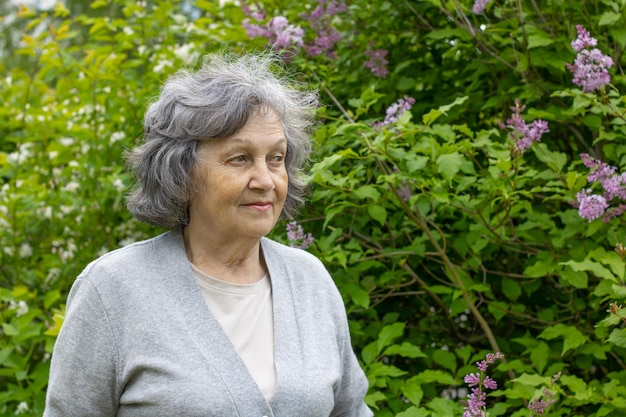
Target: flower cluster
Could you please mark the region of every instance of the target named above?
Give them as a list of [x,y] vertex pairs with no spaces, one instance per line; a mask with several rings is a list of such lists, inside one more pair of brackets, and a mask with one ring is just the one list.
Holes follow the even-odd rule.
[[533,400],[528,404],[528,408],[537,415],[542,415],[547,407],[554,403],[556,401],[553,397],[554,395],[549,389],[544,387],[543,391],[543,395],[549,399],[537,399]]
[[249,19],[244,20],[243,25],[248,36],[252,38],[257,37],[266,37],[275,50],[292,50],[297,49],[303,46],[303,37],[304,33],[303,29],[298,26],[291,25],[285,16],[277,16],[272,18],[269,22],[264,25],[259,25],[250,23]]
[[607,164],[591,157],[587,154],[580,154],[581,158],[584,165],[591,170],[587,178],[589,183],[599,183],[605,192],[601,195],[597,194],[593,194],[591,189],[583,189],[576,195],[579,215],[584,218],[590,221],[602,216],[605,222],[619,215],[626,210],[626,204],[620,204],[610,209],[610,204],[614,199],[622,200],[626,200],[626,173],[618,174],[616,167]]
[[376,122],[371,125],[376,128],[381,128],[388,125],[395,123],[404,113],[406,111],[410,110],[415,102],[415,99],[411,97],[405,96],[390,106],[386,110],[386,115],[384,121],[380,122]]
[[506,126],[510,131],[510,136],[514,142],[514,153],[520,155],[532,146],[532,143],[539,142],[544,134],[549,132],[548,123],[543,120],[536,120],[529,124],[528,124],[522,119],[521,114],[525,107],[520,104],[519,100],[515,100],[516,105],[510,109],[513,111],[512,115],[506,122]]
[[[545,386],[542,391],[542,395],[547,399],[534,399],[528,404],[528,408],[531,412],[538,416],[543,415],[547,407],[556,402],[556,400],[552,391]],[[551,385],[554,387],[561,376],[561,372],[559,372],[553,376],[551,380]]]
[[467,374],[464,378],[464,382],[472,389],[464,403],[464,412],[463,417],[486,417],[486,393],[484,389],[494,390],[497,389],[497,383],[486,374],[489,365],[494,363],[496,360],[504,358],[504,354],[500,352],[486,354],[485,360],[476,363],[479,372]]
[[385,78],[389,73],[387,66],[388,62],[385,57],[388,55],[388,51],[384,49],[366,49],[365,54],[369,59],[363,63],[364,68],[369,68],[374,75],[381,78]]
[[573,75],[573,83],[582,87],[583,92],[593,92],[601,89],[611,81],[611,77],[607,70],[613,66],[613,61],[610,57],[603,54],[599,49],[595,48],[597,44],[597,39],[591,37],[588,31],[581,25],[576,26],[578,34],[577,38],[571,43],[572,48],[578,53],[573,64],[566,64],[567,68]]
[[487,4],[491,2],[493,0],[476,0],[472,8],[472,12],[475,14],[483,14]]
[[330,57],[334,57],[333,46],[340,38],[339,32],[331,25],[333,16],[346,10],[346,5],[340,1],[316,0],[319,4],[309,13],[304,13],[299,16],[310,23],[310,27],[315,33],[315,40],[305,43],[304,39],[305,31],[299,26],[291,24],[285,16],[276,16],[272,18],[265,24],[252,23],[251,20],[262,21],[266,19],[267,13],[257,5],[257,10],[253,11],[249,4],[244,0],[241,6],[242,10],[247,17],[242,24],[248,36],[252,38],[265,36],[276,51],[284,51],[297,52],[302,46],[309,56],[315,56],[325,54]]
[[292,247],[303,249],[307,249],[314,242],[314,237],[309,233],[304,233],[302,226],[298,224],[294,221],[290,221],[286,226],[287,232],[287,236],[290,243],[288,244]]
[[304,20],[309,21],[312,29],[316,32],[316,37],[312,43],[307,43],[304,47],[309,56],[315,56],[325,54],[330,57],[334,57],[334,53],[332,49],[334,45],[340,38],[339,32],[331,25],[333,17],[338,14],[344,12],[347,8],[343,1],[339,1],[317,0],[318,4],[314,10],[309,13],[304,13],[300,15]]

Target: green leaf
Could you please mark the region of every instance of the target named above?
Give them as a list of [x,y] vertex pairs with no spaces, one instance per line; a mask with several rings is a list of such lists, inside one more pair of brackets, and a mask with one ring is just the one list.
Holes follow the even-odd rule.
[[537,346],[531,350],[530,357],[533,364],[539,373],[543,373],[544,369],[548,362],[550,354],[550,349],[548,345],[544,342],[540,342]]
[[93,1],[90,6],[92,9],[96,9],[99,8],[104,7],[109,3],[105,0],[95,0],[97,1]]
[[586,271],[591,272],[600,278],[609,279],[615,282],[617,281],[615,275],[612,274],[610,270],[606,268],[601,264],[588,259],[583,260],[585,261],[579,262],[571,260],[564,262],[559,263],[559,265],[566,265],[570,267],[575,271]]
[[505,295],[508,298],[513,301],[517,300],[521,294],[521,288],[519,284],[514,280],[506,278],[503,278],[501,282],[502,282],[502,290]]
[[504,302],[498,301],[493,301],[488,303],[487,307],[489,312],[493,315],[496,320],[496,322],[502,319],[506,315],[509,310],[509,304]]
[[622,258],[616,252],[612,251],[607,251],[603,248],[600,247],[593,250],[589,253],[588,257],[593,259],[609,267],[612,272],[621,280],[623,280],[626,267],[626,264]]
[[426,370],[416,375],[409,380],[413,380],[413,379],[421,384],[439,383],[439,384],[456,386],[458,383],[449,373],[439,370]]
[[369,394],[364,397],[364,402],[369,406],[376,409],[379,409],[376,404],[379,402],[388,400],[387,399],[387,397],[380,391],[375,391],[370,394]]
[[1,350],[0,351],[0,366],[2,366],[6,360],[13,352],[13,348],[11,347],[7,347]]
[[451,103],[447,105],[440,106],[438,109],[441,113],[445,114],[452,108],[459,105],[463,104],[469,97],[468,96],[464,96],[462,97],[458,97]]
[[403,335],[405,323],[401,322],[397,322],[390,325],[385,326],[381,331],[378,337],[377,345],[378,349],[378,352],[382,352],[384,348],[388,346],[397,338]]
[[427,126],[429,126],[438,118],[443,114],[441,111],[435,109],[431,109],[430,111],[422,116],[422,123]]
[[588,277],[586,272],[582,271],[575,271],[570,267],[564,267],[560,274],[561,278],[567,283],[573,286],[573,287],[583,289],[588,287]]
[[626,329],[614,329],[611,333],[607,341],[617,346],[622,348],[626,348]]
[[526,267],[524,271],[524,275],[530,278],[539,278],[548,275],[552,274],[556,268],[554,263],[550,261],[539,260],[533,264]]
[[402,376],[406,374],[406,372],[394,366],[386,365],[380,362],[374,362],[369,368],[367,374],[368,377],[397,377]]
[[598,25],[603,26],[612,25],[619,21],[622,15],[611,11],[607,11],[601,15],[599,21],[598,20]]
[[417,406],[411,406],[411,407],[397,414],[396,413],[396,417],[426,417],[431,415],[429,411],[425,409],[416,407]]
[[364,347],[361,353],[361,355],[363,361],[366,365],[370,364],[374,362],[378,356],[379,353],[377,349],[377,342],[373,342]]
[[560,379],[561,384],[568,387],[574,394],[574,398],[581,401],[586,401],[591,397],[592,393],[590,388],[589,388],[584,380],[578,377],[570,375],[563,375]]
[[531,386],[533,387],[545,385],[545,386],[549,386],[551,382],[551,378],[543,376],[536,374],[532,374],[524,373],[518,377],[511,380],[512,382],[516,382],[522,385]]
[[579,330],[575,327],[566,325],[560,323],[544,330],[538,337],[543,339],[550,340],[559,337],[564,338],[564,344],[562,354],[563,355],[567,352],[580,346],[587,342],[588,338]]
[[382,225],[385,225],[387,214],[386,210],[383,207],[375,205],[368,205],[367,209],[368,213],[371,217]]
[[455,153],[441,155],[438,157],[436,162],[438,167],[438,171],[446,180],[451,181],[452,179],[460,169],[462,165],[465,161],[464,157],[460,154],[455,152]]
[[380,194],[376,188],[371,185],[364,185],[354,190],[354,194],[357,198],[362,199],[370,199],[374,201],[378,201],[380,197]]
[[404,341],[401,345],[392,345],[387,348],[384,352],[385,355],[398,355],[404,357],[410,358],[427,357],[427,355],[418,347],[414,345]]
[[415,381],[409,381],[403,385],[401,390],[405,397],[412,403],[417,406],[419,405],[422,399],[424,394],[422,389],[420,385]]
[[422,156],[412,156],[411,159],[407,160],[406,164],[410,174],[420,170],[424,168],[424,166],[428,163],[429,159],[428,157]]
[[19,334],[19,330],[14,326],[8,323],[3,323],[2,326],[4,333],[8,336],[15,336]]
[[448,351],[439,349],[434,352],[432,356],[433,360],[438,364],[444,368],[448,369],[453,373],[455,373],[457,368],[456,357],[454,354]]
[[537,32],[528,36],[528,49],[530,49],[550,45],[554,43],[554,39],[548,34],[544,32]]
[[366,309],[369,308],[370,302],[370,298],[368,292],[361,287],[353,283],[349,283],[344,286],[344,288],[349,297],[351,298],[355,305],[362,307]]

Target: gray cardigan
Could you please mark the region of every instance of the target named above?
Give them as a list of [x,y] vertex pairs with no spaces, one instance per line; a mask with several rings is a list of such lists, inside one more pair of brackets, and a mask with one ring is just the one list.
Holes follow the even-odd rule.
[[110,253],[91,263],[76,280],[69,295],[65,320],[53,351],[44,417],[130,416],[135,417],[231,417],[311,417],[344,416],[363,417],[373,415],[363,401],[367,388],[367,381],[352,350],[345,311],[340,294],[322,263],[309,253],[282,245],[265,238],[260,242],[272,282],[275,335],[276,392],[272,402],[267,402],[226,335],[207,307],[192,273],[185,254],[181,231],[177,229],[146,241],[136,243]]

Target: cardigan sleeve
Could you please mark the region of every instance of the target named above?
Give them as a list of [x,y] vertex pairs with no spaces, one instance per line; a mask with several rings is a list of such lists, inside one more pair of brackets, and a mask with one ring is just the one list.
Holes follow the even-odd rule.
[[68,300],[65,319],[53,350],[51,362],[50,375],[46,398],[44,417],[115,417],[117,413],[120,391],[117,383],[116,372],[117,352],[112,330],[108,319],[107,312],[95,287],[86,277],[79,277],[71,289]]
[[341,296],[337,289],[336,294],[336,317],[339,334],[338,341],[341,358],[341,362],[343,366],[341,379],[338,385],[335,389],[335,405],[330,417],[368,417],[373,416],[373,413],[365,403],[364,398],[367,392],[368,386],[368,382],[354,352],[351,342],[346,311]]

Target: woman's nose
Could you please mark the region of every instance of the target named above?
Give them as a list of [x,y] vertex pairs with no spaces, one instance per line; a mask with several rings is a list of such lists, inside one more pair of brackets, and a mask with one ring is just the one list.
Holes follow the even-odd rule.
[[250,188],[257,189],[261,189],[265,191],[270,190],[274,188],[274,182],[273,178],[271,174],[271,170],[266,161],[256,161],[252,169],[251,176],[249,184]]

